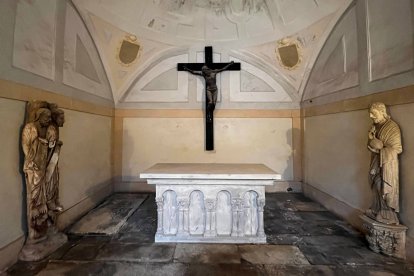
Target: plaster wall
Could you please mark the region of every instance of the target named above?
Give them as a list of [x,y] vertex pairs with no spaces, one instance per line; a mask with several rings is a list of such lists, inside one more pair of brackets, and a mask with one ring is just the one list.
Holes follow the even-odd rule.
[[366,208],[369,203],[370,193],[366,172],[368,171],[370,156],[366,149],[366,135],[370,125],[369,119],[366,111],[357,111],[355,112],[339,113],[305,118],[304,127],[305,131],[304,154],[305,182],[310,185],[337,198],[338,200],[346,202],[351,206],[355,208],[362,209]]
[[66,210],[88,197],[92,197],[96,192],[111,184],[111,141],[112,137],[111,132],[112,122],[112,118],[104,116],[89,114],[77,111],[65,110],[66,123],[61,130],[61,139],[64,143],[62,148],[60,165],[61,183],[60,188],[61,202]]
[[284,181],[293,180],[292,118],[215,118],[215,152],[208,152],[204,150],[204,123],[203,118],[124,118],[123,125],[122,160],[123,167],[122,172],[122,181],[139,181],[139,173],[157,163],[257,163],[262,163],[281,174]]
[[[113,100],[103,66],[96,49],[88,32],[81,20],[67,0],[47,1],[23,1],[5,0],[0,2],[0,31],[2,42],[0,46],[0,79],[12,81],[18,83],[25,84],[79,100],[107,106],[113,106]],[[76,70],[76,61],[82,59],[83,65],[88,62],[90,67],[84,66],[83,70]],[[88,79],[95,71],[98,76],[99,80]],[[93,72],[85,72],[86,69]],[[79,47],[80,43],[84,47]]]
[[413,37],[414,7],[413,2],[408,0],[398,0],[398,4],[390,1],[359,0],[354,2],[337,24],[326,41],[313,67],[302,97],[302,107],[307,107],[335,102],[351,98],[368,96],[380,92],[407,86],[414,84],[414,57],[413,53],[414,43]]
[[20,136],[24,121],[25,111],[25,106],[24,102],[0,98],[0,117],[8,120],[0,119],[0,131],[2,134],[0,137],[0,142],[2,146],[2,155],[0,161],[0,173],[1,177],[0,190],[0,215],[1,219],[0,228],[0,248],[15,240],[19,237],[23,235],[24,231],[23,227],[25,216],[23,213],[23,197],[23,178],[21,166],[22,162],[22,154],[20,148]]
[[[335,113],[305,118],[304,123],[305,132],[304,151],[305,183],[349,206],[362,212],[369,207],[371,200],[371,192],[368,181],[370,154],[366,148],[367,138],[367,133],[371,125],[371,121],[368,116],[368,109],[355,111]],[[414,238],[414,206],[409,204],[414,192],[414,174],[412,167],[414,160],[414,143],[412,139],[414,135],[414,103],[403,104],[391,106],[389,112],[394,120],[399,124],[402,131],[403,151],[399,158],[400,162],[400,216],[401,222],[408,227],[407,237]]]

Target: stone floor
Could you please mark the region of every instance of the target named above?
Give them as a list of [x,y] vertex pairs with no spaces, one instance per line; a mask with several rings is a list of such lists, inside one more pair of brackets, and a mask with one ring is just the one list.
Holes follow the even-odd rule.
[[[267,235],[268,245],[204,244],[154,244],[154,237],[156,226],[156,206],[154,200],[154,195],[150,195],[128,219],[121,229],[114,235],[69,235],[69,241],[45,260],[38,262],[19,262],[7,271],[8,275],[176,275],[322,275],[414,275],[414,265],[396,259],[371,252],[360,233],[318,204],[307,198],[303,194],[291,193],[267,194],[265,213],[265,231]],[[112,198],[126,195],[116,194]]]

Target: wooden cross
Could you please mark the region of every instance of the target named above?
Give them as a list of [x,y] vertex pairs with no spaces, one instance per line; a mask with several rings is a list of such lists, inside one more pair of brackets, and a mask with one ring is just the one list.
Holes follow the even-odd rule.
[[205,49],[205,63],[177,63],[177,71],[188,71],[193,74],[203,76],[205,80],[206,86],[205,100],[206,104],[206,125],[205,129],[206,139],[206,150],[210,151],[214,150],[214,116],[213,116],[218,93],[216,81],[216,74],[225,70],[240,71],[240,63],[236,63],[232,62],[228,63],[213,63],[213,51],[211,46],[207,46]]

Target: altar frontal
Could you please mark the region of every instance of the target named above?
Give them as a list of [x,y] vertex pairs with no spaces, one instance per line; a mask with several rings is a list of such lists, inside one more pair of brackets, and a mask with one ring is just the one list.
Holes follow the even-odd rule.
[[156,186],[156,197],[158,220],[155,242],[240,243],[266,243],[266,236],[264,230],[263,209],[265,205],[265,186],[273,185],[275,180],[280,180],[281,176],[263,164],[221,164],[166,163],[157,164],[140,174],[141,178],[147,179],[148,184]]

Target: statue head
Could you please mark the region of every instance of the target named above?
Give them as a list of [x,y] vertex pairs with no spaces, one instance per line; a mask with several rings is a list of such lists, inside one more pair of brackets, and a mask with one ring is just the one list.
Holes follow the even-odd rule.
[[369,109],[369,115],[375,124],[379,124],[384,123],[387,119],[391,118],[390,117],[387,113],[385,104],[380,102],[375,102],[373,103],[372,103]]
[[201,71],[205,74],[207,74],[211,72],[211,70],[207,65],[203,65],[201,69]]
[[54,122],[55,122],[58,127],[62,127],[65,121],[64,115],[64,111],[61,109],[57,108],[53,110],[52,111],[52,118]]
[[51,121],[51,112],[49,109],[45,108],[39,108],[36,112],[34,122],[39,121],[40,125],[43,127],[45,127],[49,125]]

